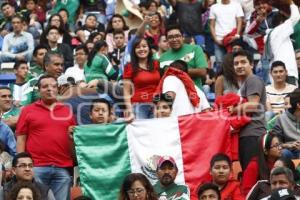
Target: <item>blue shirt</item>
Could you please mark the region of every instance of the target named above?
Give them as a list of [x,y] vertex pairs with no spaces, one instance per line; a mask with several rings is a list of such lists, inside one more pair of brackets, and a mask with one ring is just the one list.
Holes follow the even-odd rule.
[[16,154],[16,141],[14,135],[14,134],[11,129],[10,129],[8,125],[7,125],[1,121],[0,122],[0,139],[2,143],[3,143],[5,147],[5,151],[9,153],[10,155],[15,156]]

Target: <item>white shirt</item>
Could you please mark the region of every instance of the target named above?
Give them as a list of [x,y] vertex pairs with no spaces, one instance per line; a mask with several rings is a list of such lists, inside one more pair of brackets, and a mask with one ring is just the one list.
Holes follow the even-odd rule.
[[199,106],[195,108],[191,103],[187,93],[184,85],[180,79],[175,76],[167,76],[164,81],[163,84],[163,93],[170,92],[174,92],[176,95],[173,103],[171,116],[178,116],[190,114],[200,112],[205,109],[210,108],[210,106],[204,93],[196,86],[195,86],[197,93],[200,98],[200,102]]
[[[298,79],[298,72],[296,60],[294,50],[290,36],[294,31],[294,25],[299,21],[300,17],[299,10],[297,6],[293,4],[293,5],[290,6],[291,14],[290,18],[288,19],[283,23],[273,29],[270,36],[270,44],[272,52],[274,57],[272,61],[280,61],[284,62],[288,73],[288,76],[292,76]],[[270,32],[270,30],[267,30],[267,34],[268,33],[265,37],[265,43],[267,39],[267,36]]]
[[13,93],[13,100],[18,101],[24,100],[22,98],[23,92],[27,89],[29,85],[28,84],[18,85],[14,84]]
[[234,28],[236,28],[237,23],[236,20],[237,17],[243,17],[244,15],[242,8],[240,4],[235,2],[229,2],[231,3],[227,4],[218,3],[211,6],[209,19],[215,19],[216,23],[215,24],[215,30],[216,36],[218,40],[223,40],[224,36],[225,36],[231,32],[232,32]]
[[76,64],[72,67],[68,68],[67,69],[65,72],[66,75],[72,76],[75,80],[75,82],[82,81],[80,80],[85,80],[84,71],[83,67],[82,69],[80,69],[78,64]]

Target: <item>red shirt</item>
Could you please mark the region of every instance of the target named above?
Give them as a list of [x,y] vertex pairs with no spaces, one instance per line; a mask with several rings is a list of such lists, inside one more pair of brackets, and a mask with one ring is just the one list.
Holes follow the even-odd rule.
[[23,108],[20,115],[17,125],[16,133],[18,137],[20,135],[27,135],[26,144],[26,151],[30,153],[33,159],[35,166],[46,166],[53,165],[59,167],[73,167],[72,150],[72,142],[68,134],[68,127],[76,124],[75,119],[69,107],[61,103],[57,103],[52,112],[45,106],[41,100],[38,101]]
[[130,63],[125,66],[123,77],[124,79],[128,79],[132,81],[134,86],[134,93],[131,99],[132,104],[133,103],[143,103],[152,102],[153,100],[153,95],[158,85],[160,80],[159,63],[158,61],[153,61],[153,69],[152,71],[146,70],[139,68],[136,74],[134,74],[132,65]]
[[221,189],[221,200],[245,200],[245,198],[241,191],[240,185],[239,181],[233,180],[228,180],[228,181],[225,187]]
[[[251,189],[256,183],[259,179],[259,167],[257,158],[255,157],[250,161],[245,170],[243,173],[242,184],[242,190],[244,194],[245,195],[249,194],[248,193]],[[268,166],[270,170],[273,168],[274,164],[274,162],[272,163],[268,163]]]

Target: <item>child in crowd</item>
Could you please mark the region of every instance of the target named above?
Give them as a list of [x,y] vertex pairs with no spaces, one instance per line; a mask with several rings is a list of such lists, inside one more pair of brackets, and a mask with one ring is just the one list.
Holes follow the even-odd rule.
[[111,122],[112,120],[112,109],[111,105],[109,101],[103,98],[99,98],[101,99],[96,99],[92,101],[92,104],[90,110],[90,116],[92,123],[97,124],[106,124]]

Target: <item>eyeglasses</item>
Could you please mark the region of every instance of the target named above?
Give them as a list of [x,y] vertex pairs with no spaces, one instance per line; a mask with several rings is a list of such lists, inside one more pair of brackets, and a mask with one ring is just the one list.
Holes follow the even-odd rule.
[[270,146],[270,150],[272,148],[277,148],[278,149],[282,147],[282,143],[277,143],[279,144],[276,144],[272,146]]
[[16,167],[24,169],[27,168],[32,169],[33,168],[33,164],[31,163],[27,164],[24,163],[20,164]]
[[87,55],[85,53],[75,53],[75,56],[80,56]]
[[132,189],[127,191],[127,194],[130,196],[134,196],[135,194],[140,195],[145,192],[145,189],[141,188],[136,188],[138,189]]
[[181,38],[183,36],[180,34],[177,34],[173,35],[168,35],[167,38],[168,40],[172,40]]

